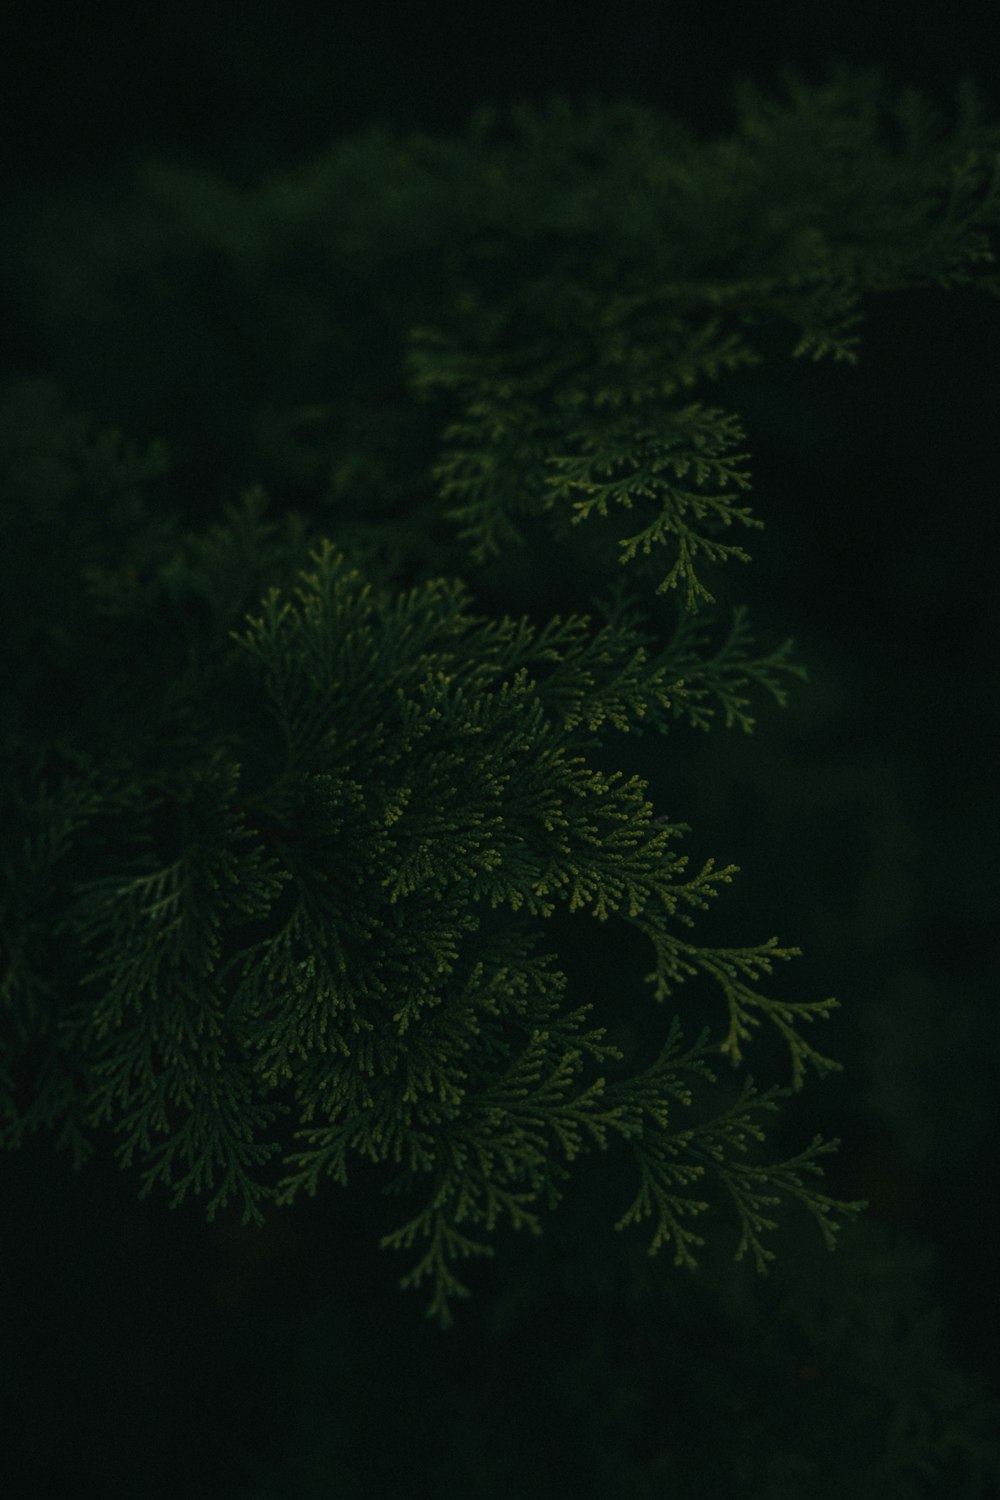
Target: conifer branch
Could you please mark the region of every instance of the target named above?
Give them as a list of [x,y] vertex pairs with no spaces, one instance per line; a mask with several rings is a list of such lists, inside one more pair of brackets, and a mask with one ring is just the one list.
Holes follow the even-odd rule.
[[[59,276],[61,249],[24,213],[21,301],[45,338],[94,350],[87,375],[137,416],[190,386],[193,454],[210,409],[250,486],[204,525],[182,525],[178,463],[164,443],[142,446],[67,411],[55,381],[16,381],[0,400],[0,583],[9,659],[38,673],[0,684],[0,793],[6,839],[0,875],[0,1140],[10,1146],[45,1127],[82,1163],[95,1128],[110,1123],[142,1190],[205,1196],[209,1214],[235,1199],[247,1218],[348,1177],[358,1158],[399,1167],[390,1189],[414,1200],[381,1245],[419,1254],[402,1285],[431,1287],[431,1314],[447,1327],[461,1259],[489,1255],[501,1224],[536,1233],[576,1158],[621,1136],[638,1167],[637,1193],[616,1228],[655,1216],[652,1252],[671,1242],[678,1265],[695,1265],[714,1184],[736,1209],[740,1247],[764,1270],[781,1199],[798,1198],[831,1246],[838,1221],[859,1211],[805,1186],[833,1141],[769,1165],[747,1155],[781,1091],[744,1088],[735,1106],[713,1115],[710,1052],[739,1064],[764,1019],[792,1054],[791,1091],[837,1067],[801,1035],[837,1001],[777,999],[757,986],[798,949],[697,943],[696,922],[737,871],[710,858],[693,874],[676,846],[690,825],[655,815],[646,782],[593,764],[594,735],[726,724],[751,731],[753,692],[786,703],[792,644],[755,646],[742,605],[716,646],[705,618],[713,567],[749,556],[735,538],[764,524],[747,503],[750,461],[739,416],[702,399],[702,384],[762,366],[761,327],[791,325],[791,354],[855,363],[865,296],[916,287],[1000,289],[990,237],[1000,220],[1000,131],[966,88],[953,126],[873,72],[835,70],[818,86],[788,74],[782,99],[745,87],[732,135],[707,143],[647,105],[592,100],[477,114],[459,141],[410,140],[385,129],[337,146],[316,164],[248,192],[151,163],[105,225],[64,223],[75,276]],[[726,1032],[681,1054],[676,1015],[657,1061],[628,1078],[587,1074],[624,1062],[539,937],[561,903],[568,912],[632,924],[653,944],[655,1000],[704,975],[723,994]],[[553,565],[584,558],[610,582],[598,625],[578,613],[537,623],[475,612],[484,567],[525,543],[528,530],[549,533]],[[213,389],[226,362],[204,319],[174,370],[163,328],[188,317],[185,279],[207,254],[228,279],[240,361],[231,410]],[[178,285],[177,304],[132,308],[137,337],[164,354],[150,393],[99,353],[103,319],[124,267],[134,285]],[[677,602],[677,628],[663,641],[634,599],[636,580],[651,575]],[[317,372],[276,398],[271,366],[279,346],[289,369]],[[319,521],[267,509],[287,488]]]

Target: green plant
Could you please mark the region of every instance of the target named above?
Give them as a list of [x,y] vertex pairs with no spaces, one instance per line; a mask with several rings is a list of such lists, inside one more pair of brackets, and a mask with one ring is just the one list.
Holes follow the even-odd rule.
[[[124,207],[83,214],[71,276],[44,207],[26,210],[14,237],[27,250],[22,295],[55,348],[66,388],[103,361],[99,421],[68,411],[58,381],[9,381],[2,415],[8,664],[0,689],[6,847],[0,913],[3,1143],[46,1126],[81,1164],[106,1124],[142,1189],[206,1194],[208,1215],[235,1199],[248,1222],[368,1157],[409,1207],[379,1243],[419,1255],[401,1285],[430,1285],[429,1313],[447,1328],[463,1258],[491,1255],[499,1225],[538,1231],[580,1151],[625,1142],[636,1173],[616,1229],[655,1217],[650,1253],[669,1242],[677,1265],[694,1266],[712,1196],[729,1202],[760,1271],[784,1196],[804,1204],[832,1248],[840,1221],[865,1205],[833,1199],[811,1183],[834,1142],[817,1137],[786,1161],[768,1158],[764,1125],[782,1097],[837,1067],[806,1035],[837,1001],[781,997],[768,981],[795,947],[697,942],[697,921],[737,872],[707,859],[695,873],[675,847],[689,826],[656,813],[647,781],[603,766],[611,735],[752,724],[751,691],[785,702],[792,642],[756,649],[741,605],[713,648],[706,569],[749,556],[730,536],[756,529],[738,417],[690,397],[697,385],[757,365],[782,320],[799,331],[792,355],[854,361],[862,296],[901,285],[1000,287],[986,233],[1000,218],[1000,138],[966,85],[950,131],[911,91],[892,95],[878,75],[837,73],[815,88],[789,76],[787,105],[744,86],[735,135],[707,144],[649,107],[601,101],[480,113],[454,143],[373,131],[299,174],[241,195],[201,174],[151,164]],[[578,1003],[542,937],[559,908],[622,924],[654,957],[646,979],[660,1008],[689,980],[712,979],[726,1024],[685,1043],[677,1015],[663,1017],[651,1053],[607,1040],[609,1028],[649,1007],[637,985]],[[764,1020],[788,1047],[792,1088],[721,1083],[710,1057],[738,1066]],[[551,609],[568,576],[605,618]],[[129,307],[94,353],[92,308],[107,322],[117,289]],[[629,535],[618,534],[618,506],[637,514]]]

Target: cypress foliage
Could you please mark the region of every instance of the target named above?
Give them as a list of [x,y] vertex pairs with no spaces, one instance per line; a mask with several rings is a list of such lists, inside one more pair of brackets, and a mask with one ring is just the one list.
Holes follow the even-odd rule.
[[[805,1209],[828,1246],[865,1205],[823,1192],[821,1160],[839,1143],[818,1135],[784,1159],[769,1149],[767,1125],[782,1099],[838,1067],[816,1038],[838,1001],[797,994],[779,970],[800,951],[775,935],[718,944],[698,929],[721,895],[738,929],[737,869],[680,853],[688,825],[658,810],[661,790],[613,766],[616,737],[743,729],[807,675],[790,642],[756,644],[743,606],[717,617],[714,580],[758,531],[740,416],[699,399],[699,388],[727,372],[760,366],[790,323],[793,357],[856,361],[863,296],[905,286],[1000,288],[987,232],[1000,220],[1000,134],[964,85],[949,127],[911,91],[890,92],[877,74],[835,72],[819,87],[787,77],[785,102],[745,85],[735,134],[706,144],[650,107],[597,99],[477,113],[463,139],[402,138],[378,128],[296,174],[240,192],[201,173],[151,163],[122,203],[77,206],[73,256],[57,245],[43,204],[26,208],[12,230],[17,292],[59,365],[59,378],[9,381],[0,415],[7,654],[0,694],[4,846],[0,912],[0,1139],[11,1148],[42,1128],[82,1166],[108,1126],[141,1191],[239,1206],[246,1221],[380,1167],[399,1208],[378,1243],[407,1257],[400,1286],[420,1288],[440,1329],[469,1290],[460,1263],[492,1254],[504,1228],[540,1233],[581,1153],[621,1142],[631,1173],[614,1223],[690,1269],[731,1214],[737,1254],[765,1270],[786,1212]],[[625,927],[650,969],[599,1004],[573,994],[545,928],[559,911]],[[787,1078],[762,1089],[741,1068],[768,1029],[785,1047]],[[648,1053],[613,1037],[628,1022],[654,1008],[656,1043]],[[705,1026],[686,1029],[674,1007],[685,984],[703,995]],[[592,599],[592,613],[552,607],[571,586]]]

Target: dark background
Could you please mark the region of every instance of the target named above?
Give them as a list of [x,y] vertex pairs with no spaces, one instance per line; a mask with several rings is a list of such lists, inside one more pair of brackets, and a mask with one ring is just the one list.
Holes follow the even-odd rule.
[[484,99],[538,98],[556,87],[641,96],[715,132],[728,122],[730,80],[743,73],[759,77],[787,62],[818,71],[831,59],[884,63],[946,105],[958,75],[969,71],[995,103],[997,55],[992,6],[959,0],[955,5],[924,7],[919,25],[902,6],[761,4],[630,4],[603,12],[585,7],[517,5],[474,13],[465,7],[331,7],[201,4],[192,2],[166,7],[15,5],[5,6],[0,51],[6,123],[1,146],[4,177],[11,184],[77,176],[121,155],[168,147],[190,158],[241,165],[251,175],[323,147],[332,136],[379,118],[418,128],[457,129]]
[[[940,1319],[947,1362],[998,1390],[995,1198],[998,923],[996,499],[1000,306],[970,291],[926,291],[868,299],[859,367],[775,361],[767,376],[720,381],[711,399],[743,414],[752,455],[753,505],[767,529],[751,538],[752,565],[712,581],[722,603],[745,600],[761,641],[793,636],[810,676],[784,712],[760,702],[754,736],[717,730],[677,773],[669,813],[693,824],[689,854],[742,866],[727,915],[751,941],[772,931],[804,948],[795,977],[801,995],[837,994],[843,1004],[821,1041],[847,1067],[789,1107],[788,1150],[816,1129],[845,1141],[829,1168],[831,1192],[869,1199],[868,1228],[817,1269],[828,1283],[866,1277],[874,1304],[885,1298],[884,1356],[904,1348],[916,1309]],[[26,1473],[7,1494],[69,1493],[83,1474],[107,1494],[311,1495],[396,1492],[386,1447],[445,1463],[427,1434],[473,1429],[487,1409],[482,1451],[504,1447],[504,1420],[514,1366],[464,1333],[442,1354],[361,1215],[341,1225],[332,1257],[321,1205],[246,1234],[227,1221],[207,1231],[198,1207],[135,1202],[133,1181],[105,1162],[77,1174],[41,1140],[2,1163],[3,1410],[13,1413]],[[893,5],[608,6],[600,17],[577,8],[321,11],[280,6],[8,7],[0,24],[0,175],[7,205],[60,185],[73,189],[149,152],[220,167],[242,182],[295,163],[373,120],[434,132],[460,129],[476,105],[590,89],[648,100],[714,134],[731,128],[730,85],[742,74],[770,85],[785,62],[816,78],[831,60],[881,63],[947,110],[959,76],[971,75],[1000,115],[999,51],[988,8],[955,3],[913,15]],[[926,1258],[926,1277],[894,1327],[890,1284],[873,1271],[880,1234],[906,1264]],[[43,368],[28,325],[0,287],[4,374]],[[538,1493],[571,1493],[569,1456],[556,1439],[520,1432],[536,1456]],[[475,1283],[477,1296],[517,1307],[517,1273],[539,1249],[535,1241]],[[539,1368],[572,1332],[559,1323],[597,1297],[583,1271],[584,1299],[551,1308]],[[719,1338],[735,1360],[732,1390],[759,1378],[727,1312]],[[694,1291],[674,1311],[701,1351],[713,1313]],[[644,1400],[579,1378],[576,1406]],[[713,1442],[712,1399],[692,1404],[691,1424]],[[553,1227],[551,1265],[582,1241]],[[664,1255],[634,1275],[680,1277]],[[416,1463],[412,1494],[437,1494]],[[667,1408],[682,1400],[682,1381],[660,1393]],[[484,1394],[478,1413],[462,1403],[469,1385]],[[492,1492],[462,1468],[470,1495]],[[393,1370],[422,1370],[419,1389]],[[803,1233],[801,1255],[825,1254]]]

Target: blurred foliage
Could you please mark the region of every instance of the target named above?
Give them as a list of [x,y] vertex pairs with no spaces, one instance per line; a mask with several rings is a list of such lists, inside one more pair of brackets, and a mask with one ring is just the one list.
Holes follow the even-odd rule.
[[[996,312],[962,293],[909,293],[867,304],[861,368],[723,375],[719,399],[745,413],[764,533],[751,568],[712,580],[722,610],[744,599],[763,640],[793,634],[811,677],[782,714],[761,713],[754,732],[675,738],[666,780],[661,745],[615,743],[613,765],[647,777],[695,829],[691,858],[712,850],[741,864],[741,919],[750,938],[776,909],[803,949],[801,989],[844,997],[827,1042],[847,1071],[796,1101],[784,1125],[791,1143],[835,1114],[848,1122],[830,1191],[867,1196],[873,1208],[820,1266],[789,1227],[789,1252],[765,1283],[732,1268],[726,1245],[692,1278],[665,1270],[622,1236],[599,1242],[591,1224],[626,1207],[609,1183],[586,1177],[530,1247],[513,1242],[475,1281],[474,1315],[443,1347],[400,1300],[370,1248],[376,1202],[290,1209],[268,1231],[243,1230],[226,1214],[211,1229],[183,1211],[168,1226],[110,1173],[74,1179],[35,1148],[2,1163],[13,1233],[1,1270],[9,1334],[0,1379],[17,1457],[36,1469],[44,1449],[55,1489],[97,1474],[107,1494],[145,1493],[232,1494],[248,1500],[391,1494],[693,1496],[989,1497],[1000,1483],[994,1402],[996,1309],[988,1290],[997,1214],[982,1185],[995,1145],[997,805],[995,786],[995,487],[988,393],[998,388]],[[53,378],[47,434],[83,405],[95,418],[60,443],[30,442],[37,407],[7,408],[3,439],[33,500],[4,537],[31,566],[10,568],[12,619],[28,618],[32,582],[45,558],[45,515],[106,423],[121,428],[121,485],[61,541],[58,566],[98,562],[139,519],[138,477],[154,498],[143,522],[166,533],[261,480],[303,515],[336,514],[371,551],[356,495],[372,496],[370,515],[412,517],[396,563],[432,569],[448,557],[448,539],[428,523],[432,486],[410,482],[429,470],[440,412],[400,401],[399,308],[430,308],[454,267],[431,264],[419,228],[449,205],[428,202],[389,152],[369,204],[363,153],[356,158],[358,215],[385,213],[384,240],[409,236],[411,281],[359,260],[347,225],[338,244],[294,244],[277,285],[260,225],[279,243],[317,210],[320,167],[272,180],[258,195],[152,161],[142,165],[139,212],[118,175],[21,199],[1,250],[26,365]],[[511,577],[485,569],[483,594],[586,609],[591,580],[527,547]],[[587,943],[578,927],[571,977],[582,999],[636,960],[624,940]],[[55,574],[50,631],[71,631]],[[172,1454],[207,1453],[195,1480]],[[760,1042],[760,1069],[767,1075],[779,1052]],[[156,496],[170,464],[170,511]],[[53,650],[32,636],[17,651]]]

